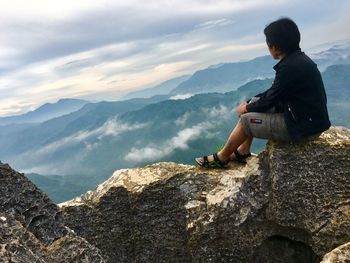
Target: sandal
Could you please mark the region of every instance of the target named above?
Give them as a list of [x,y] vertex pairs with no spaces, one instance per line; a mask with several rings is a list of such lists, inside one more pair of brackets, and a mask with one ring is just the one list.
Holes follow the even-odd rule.
[[234,159],[229,159],[232,161],[237,161],[239,163],[245,164],[247,163],[246,159],[251,156],[253,155],[251,153],[245,154],[241,154],[237,151],[239,150],[236,150],[234,151],[235,157]]
[[208,160],[208,156],[198,157],[200,158],[195,158],[196,161],[199,166],[206,168],[226,168],[228,163],[229,163],[229,160],[223,161],[220,160],[216,152],[215,154],[214,152],[213,156],[214,160],[210,161]]

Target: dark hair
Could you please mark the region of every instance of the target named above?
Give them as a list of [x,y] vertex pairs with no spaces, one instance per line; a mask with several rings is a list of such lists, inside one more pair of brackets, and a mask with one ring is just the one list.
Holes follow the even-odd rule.
[[287,17],[283,17],[267,25],[264,30],[264,33],[266,37],[266,41],[269,46],[274,46],[282,52],[287,54],[300,49],[299,45],[300,41],[300,33],[298,28],[294,21]]

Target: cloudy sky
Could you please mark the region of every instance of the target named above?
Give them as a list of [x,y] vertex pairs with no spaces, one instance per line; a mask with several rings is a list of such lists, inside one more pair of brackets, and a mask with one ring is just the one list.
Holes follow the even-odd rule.
[[82,98],[92,100],[116,100],[129,91],[149,87],[171,78],[187,74],[214,64],[244,60],[268,54],[263,33],[265,25],[282,16],[289,16],[298,24],[302,35],[301,48],[306,51],[314,46],[327,42],[350,38],[348,27],[350,23],[350,0],[315,0],[311,1],[301,0],[130,0],[59,0],[1,0],[0,8],[0,116],[22,113],[35,108],[46,102],[54,102],[61,98]]

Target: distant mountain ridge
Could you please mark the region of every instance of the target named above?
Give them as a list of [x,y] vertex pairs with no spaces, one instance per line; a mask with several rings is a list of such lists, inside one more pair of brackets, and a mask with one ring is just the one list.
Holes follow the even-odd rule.
[[157,95],[164,95],[168,94],[181,83],[185,81],[190,78],[190,75],[185,75],[183,76],[177,77],[163,82],[153,87],[132,92],[128,93],[124,98],[126,99],[135,98],[148,98]]
[[320,70],[323,71],[329,66],[337,64],[350,64],[350,39],[346,39],[331,43],[327,43],[322,45],[317,46],[310,50],[310,57],[315,60]]
[[18,125],[16,124],[4,126],[0,131],[0,145],[4,146],[0,149],[0,156],[7,155],[17,154],[21,152],[36,148],[41,147],[54,141],[58,141],[61,139],[81,131],[87,131],[96,129],[105,123],[109,119],[117,116],[131,110],[136,110],[152,103],[156,103],[170,97],[168,96],[155,96],[149,99],[134,99],[123,101],[108,102],[104,101],[96,103],[89,103],[83,106],[80,110],[37,124]]
[[41,122],[60,116],[73,112],[81,108],[89,102],[89,101],[78,99],[61,99],[54,103],[46,103],[41,106],[33,111],[28,112],[24,114],[5,117],[0,117],[0,125],[5,125],[19,123],[36,123]]
[[[262,56],[248,61],[229,63],[222,63],[210,66],[205,69],[197,71],[187,80],[179,84],[170,94],[194,94],[212,92],[228,92],[236,89],[242,85],[252,80],[257,79],[272,78],[274,74],[273,66],[279,62],[270,56]],[[324,44],[304,52],[315,61],[320,71],[324,71],[329,66],[337,64],[350,64],[350,40],[336,41],[338,42]]]
[[227,63],[197,71],[186,81],[183,82],[169,93],[175,95],[182,94],[195,94],[213,92],[228,92],[236,89],[246,83],[255,79],[273,78],[274,72],[272,68],[275,62],[270,56],[264,56],[262,57],[258,57],[252,60],[241,62]]
[[[186,75],[170,79],[150,88],[143,89],[131,92],[124,96],[124,100],[134,98],[148,98],[158,95],[172,95],[195,94],[213,92],[229,92],[255,79],[259,79],[270,78],[274,76],[274,70],[271,68],[279,61],[273,60],[271,56],[262,56],[250,60],[230,63],[219,63],[197,71],[191,75]],[[346,39],[316,46],[310,49],[306,50],[306,54],[310,56],[317,64],[320,71],[324,71],[329,66],[337,64],[350,64],[350,39]],[[60,116],[76,110],[76,108],[70,109],[67,107],[66,111],[58,112],[52,115],[50,111],[53,106],[49,103],[39,108],[35,111],[20,115],[0,118],[0,125],[15,123],[26,123],[41,122],[51,118]],[[35,117],[37,110],[43,116],[48,112],[46,117]],[[59,103],[69,99],[64,99],[56,103]]]

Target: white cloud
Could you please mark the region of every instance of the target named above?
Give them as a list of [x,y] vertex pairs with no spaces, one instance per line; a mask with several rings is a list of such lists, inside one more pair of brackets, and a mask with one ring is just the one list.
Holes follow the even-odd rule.
[[[145,86],[150,86],[161,81],[169,79],[174,75],[184,75],[194,62],[187,60],[170,63],[163,63],[159,60],[153,64],[148,61],[157,61],[158,53],[151,54],[145,53],[118,60],[104,61],[100,57],[107,57],[119,52],[122,53],[127,53],[135,47],[135,43],[131,42],[122,44],[113,45],[93,50],[55,59],[45,62],[31,64],[21,69],[12,72],[5,77],[0,77],[0,91],[12,94],[7,98],[1,98],[0,111],[0,115],[25,112],[33,109],[46,102],[53,102],[62,97],[66,97],[77,98],[98,92],[114,91],[117,99],[117,93]],[[69,69],[67,76],[61,76],[60,71],[78,61],[86,61],[86,66]],[[28,87],[26,83],[31,83],[31,87]]]
[[171,53],[171,56],[169,57],[173,57],[173,58],[180,55],[185,55],[185,54],[189,55],[202,50],[206,50],[212,47],[211,46],[208,42],[207,44],[200,44],[193,46],[192,46],[188,48],[183,48],[178,51]]
[[171,154],[176,150],[181,149],[179,150],[184,150],[188,149],[188,142],[196,139],[200,137],[204,132],[215,126],[209,122],[203,122],[188,128],[186,128],[178,132],[177,135],[160,145],[150,145],[146,147],[142,148],[132,148],[130,152],[125,156],[124,160],[131,162],[136,163],[144,161],[156,160]]
[[[237,0],[171,0],[159,2],[158,0],[152,0],[147,2],[150,7],[156,8],[160,10],[174,11],[175,10],[185,10],[188,12],[196,12],[200,13],[209,14],[225,12],[241,12],[245,10],[254,9],[264,6],[269,5],[276,5],[283,4],[287,0],[267,0],[263,1],[259,0],[243,0],[245,1]],[[131,2],[140,4],[140,0],[136,1],[134,0]]]
[[[123,123],[116,119],[111,119],[106,122],[100,127],[90,131],[79,132],[43,146],[38,149],[33,149],[14,157],[10,162],[19,170],[26,173],[32,173],[32,172],[41,174],[50,175],[71,174],[77,171],[84,173],[85,169],[89,169],[83,165],[85,162],[88,155],[101,145],[103,138],[108,137],[108,140],[112,140],[125,133],[134,130],[141,129],[147,126],[147,123],[137,123],[131,124]],[[48,163],[47,158],[58,151],[78,145],[78,144],[82,145],[83,149],[70,156],[57,161],[58,162],[52,161]]]
[[[61,139],[53,142],[49,144],[45,145],[37,150],[30,150],[29,152],[23,153],[21,158],[25,160],[26,158],[33,159],[37,159],[44,158],[48,155],[52,154],[57,151],[69,147],[71,147],[80,143],[84,143],[86,149],[89,150],[98,146],[99,145],[99,141],[108,136],[113,137],[119,136],[123,133],[134,130],[143,128],[148,125],[145,123],[140,123],[130,124],[122,123],[116,119],[112,119],[107,121],[100,127],[90,131],[82,131]],[[98,142],[91,143],[86,140],[93,138]]]
[[[207,138],[213,138],[216,134],[215,127],[222,122],[228,122],[232,117],[233,111],[234,110],[222,105],[217,106],[219,107],[206,108],[200,109],[204,114],[208,116],[211,121],[202,122],[191,127],[180,130],[175,136],[158,145],[150,144],[143,148],[137,147],[132,148],[129,153],[125,155],[125,160],[130,162],[135,163],[146,161],[153,161],[170,155],[176,150],[185,150],[189,148],[188,144],[189,142],[197,139],[201,136]],[[181,117],[176,120],[175,123],[180,125],[187,120],[192,113],[188,112]]]
[[304,43],[308,46],[319,44],[324,40],[332,41],[341,38],[350,37],[347,29],[349,20],[347,12],[350,2],[342,0],[335,6],[331,2],[318,0],[318,8],[307,8],[315,5],[304,1],[270,0],[265,1],[255,0],[176,0],[162,1],[156,0],[144,1],[138,0],[120,1],[104,0],[98,1],[90,0],[62,1],[46,0],[14,1],[0,1],[1,30],[0,43],[0,115],[7,115],[31,110],[46,102],[52,102],[64,97],[107,99],[116,99],[124,92],[146,88],[171,78],[185,74],[190,74],[209,65],[246,59],[268,54],[262,31],[266,23],[276,18],[276,14],[284,14],[286,9],[291,17],[296,17],[302,31]]
[[212,28],[224,26],[229,25],[234,23],[234,21],[229,19],[223,18],[224,19],[213,20],[204,22],[197,25],[195,27],[199,29],[212,29]]
[[185,93],[187,94],[183,94],[175,95],[170,97],[169,100],[182,100],[187,99],[195,95],[193,94]]
[[[0,98],[0,115],[7,115],[31,110],[46,102],[57,101],[60,97],[86,98],[90,95],[97,98],[96,94],[116,94],[126,91],[150,86],[173,77],[191,73],[198,68],[211,63],[201,55],[201,61],[190,59],[197,54],[208,54],[212,43],[195,34],[194,29],[228,25],[233,22],[228,18],[220,18],[220,12],[239,11],[254,8],[259,5],[258,1],[204,1],[200,0],[158,1],[153,0],[145,2],[140,0],[122,1],[100,0],[102,1],[84,0],[70,1],[36,0],[30,1],[15,0],[0,2],[0,14],[2,21],[0,27],[2,31],[0,52],[1,66],[10,70],[4,75],[0,76],[0,88],[6,96]],[[117,26],[121,35],[108,41],[102,40],[105,36],[114,37],[109,26],[114,24]],[[175,28],[170,28],[174,26],[170,19],[185,23],[180,32]],[[101,37],[101,43],[87,49],[82,46],[98,41]],[[95,24],[88,22],[95,16],[100,16],[100,22]],[[159,31],[158,35],[142,36],[143,32],[154,34],[155,28]],[[127,10],[133,11],[133,16],[124,15]],[[210,20],[204,18],[209,15],[219,18]],[[127,37],[121,33],[136,34],[135,36]],[[48,59],[35,58],[35,54],[46,57]],[[66,49],[69,54],[58,55]],[[140,32],[140,21],[145,28]],[[117,54],[124,56],[112,59]],[[111,21],[104,21],[105,17]],[[111,16],[112,13],[120,15]],[[173,37],[168,37],[174,33]]]
[[232,115],[234,114],[234,107],[230,108],[226,106],[222,105],[217,106],[219,107],[207,108],[203,109],[203,110],[207,116],[208,115],[210,119],[212,119],[216,121],[220,120],[221,121],[227,121],[231,119],[232,119]]
[[223,53],[233,52],[237,53],[246,51],[251,50],[262,49],[266,49],[266,44],[264,43],[254,43],[246,45],[236,44],[229,44],[215,51],[218,53],[224,52]]
[[0,8],[2,17],[10,17],[25,19],[35,19],[40,20],[44,18],[49,20],[56,19],[66,19],[87,11],[95,10],[111,3],[111,1],[99,0],[98,2],[93,0],[76,0],[72,1],[68,0],[62,0],[58,1],[52,0],[33,0],[29,1],[23,0],[5,0],[0,2]]
[[185,125],[187,121],[191,114],[191,112],[187,112],[182,116],[181,116],[175,120],[175,124],[179,126],[181,126]]

